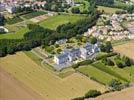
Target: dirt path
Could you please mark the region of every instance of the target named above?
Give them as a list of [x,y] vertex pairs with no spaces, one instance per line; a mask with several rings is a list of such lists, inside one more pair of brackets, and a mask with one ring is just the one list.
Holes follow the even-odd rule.
[[111,93],[105,94],[101,96],[100,96],[93,100],[134,100],[134,87],[132,87],[130,88],[124,89],[124,90]]
[[12,76],[6,72],[0,67],[0,100],[43,100],[41,96],[36,93],[29,88],[27,87],[23,84],[17,80]]

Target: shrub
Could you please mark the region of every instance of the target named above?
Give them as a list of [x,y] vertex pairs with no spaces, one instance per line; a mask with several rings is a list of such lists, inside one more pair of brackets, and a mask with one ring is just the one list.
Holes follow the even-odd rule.
[[97,57],[94,59],[99,60],[100,60],[105,58],[117,55],[117,53],[113,52],[109,53],[102,55],[95,56]]
[[108,85],[110,85],[108,86],[112,88],[112,90],[116,91],[114,90],[119,90],[117,91],[121,90],[121,87],[122,83],[118,80],[114,79],[110,81]]
[[101,92],[96,90],[90,90],[85,94],[85,98],[93,97],[97,97],[97,96],[101,95]]
[[96,37],[92,37],[90,40],[91,44],[96,44],[97,42],[97,38]]
[[114,62],[110,59],[107,59],[107,65],[112,66],[114,66]]
[[124,62],[126,66],[131,66],[132,62],[131,64],[131,59],[125,56],[123,56],[122,59]]
[[122,68],[126,67],[125,66],[123,62],[119,59],[115,59],[115,64],[116,62],[117,67]]
[[79,14],[80,13],[80,9],[77,7],[75,7],[71,9],[71,12],[74,13]]

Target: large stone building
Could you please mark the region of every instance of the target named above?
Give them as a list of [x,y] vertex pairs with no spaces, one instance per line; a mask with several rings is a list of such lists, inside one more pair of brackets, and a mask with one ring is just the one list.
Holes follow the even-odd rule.
[[68,50],[63,51],[62,53],[56,56],[54,56],[54,61],[57,65],[64,64],[72,62],[81,58],[85,60],[88,59],[92,58],[94,54],[100,51],[100,49],[98,45],[99,44],[93,44],[95,45],[88,43],[86,43],[86,45],[80,48],[79,48]]

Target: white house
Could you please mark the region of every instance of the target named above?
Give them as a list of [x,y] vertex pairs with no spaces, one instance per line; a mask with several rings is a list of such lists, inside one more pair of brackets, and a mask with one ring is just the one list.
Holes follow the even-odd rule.
[[66,0],[67,4],[72,5],[70,6],[74,6],[74,0]]
[[12,5],[13,6],[7,6],[6,9],[9,13],[15,13],[16,11],[16,6]]
[[62,39],[55,42],[55,43],[59,45],[64,44],[67,42],[67,39]]
[[99,48],[97,43],[93,45],[94,44],[89,43],[85,43],[87,44],[81,48],[77,48],[69,50],[68,49],[63,51],[63,53],[57,56],[54,56],[54,61],[57,65],[61,64],[65,64],[71,62],[72,62],[80,58],[87,59],[91,57],[96,53],[100,51],[100,48]]
[[57,56],[54,56],[54,62],[59,65],[60,64],[64,64],[68,62],[69,61],[68,54],[64,53]]
[[88,58],[93,54],[93,50],[92,49],[93,45],[89,43],[86,44],[86,45],[81,48],[81,56],[83,59],[87,59]]

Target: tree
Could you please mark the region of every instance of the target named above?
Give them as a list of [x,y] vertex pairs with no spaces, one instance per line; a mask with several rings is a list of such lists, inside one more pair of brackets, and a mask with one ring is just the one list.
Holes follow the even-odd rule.
[[122,59],[124,62],[126,66],[131,66],[131,62],[130,58],[129,58],[125,56],[123,56]]
[[79,14],[80,12],[79,8],[77,7],[73,7],[71,10],[72,13]]
[[58,48],[60,49],[57,49],[57,52],[58,54],[61,53],[62,49]]
[[92,37],[90,40],[91,45],[92,44],[96,44],[97,42],[97,38],[96,37]]
[[107,59],[107,65],[112,66],[114,66],[114,62],[110,59]]
[[3,16],[0,12],[0,26],[4,26],[5,22],[5,19],[4,14]]
[[125,67],[122,61],[118,59],[116,59],[115,62],[117,66],[117,67],[122,68],[124,68]]
[[105,47],[105,49],[107,53],[111,52],[113,48],[112,49],[112,45],[110,41],[107,41]]
[[107,51],[105,49],[105,45],[103,44],[100,45],[100,50],[103,52]]
[[121,90],[121,85],[122,83],[118,80],[114,79],[110,81],[108,85],[110,85],[108,86],[112,88],[112,90],[119,90],[117,91]]
[[93,97],[97,97],[97,96],[101,95],[101,92],[96,90],[90,90],[85,94],[85,98]]

